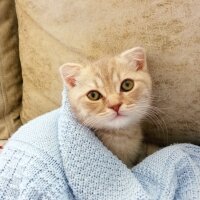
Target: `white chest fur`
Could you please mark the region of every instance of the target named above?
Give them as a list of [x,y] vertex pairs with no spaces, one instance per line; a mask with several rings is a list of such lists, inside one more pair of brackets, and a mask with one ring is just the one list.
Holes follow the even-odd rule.
[[132,167],[136,160],[140,152],[141,145],[142,141],[142,133],[141,129],[139,125],[134,126],[128,129],[123,129],[111,131],[107,131],[103,130],[104,131],[98,131],[96,134],[98,138],[102,141],[105,146],[125,164],[129,167]]

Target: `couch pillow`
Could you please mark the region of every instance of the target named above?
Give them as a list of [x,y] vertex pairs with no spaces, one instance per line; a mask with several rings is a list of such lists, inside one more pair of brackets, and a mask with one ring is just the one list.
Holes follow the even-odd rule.
[[15,4],[13,0],[1,0],[0,3],[0,140],[8,139],[13,132],[21,125],[20,116],[21,103],[22,89],[22,81],[20,64],[19,60],[18,45],[18,39],[17,20],[15,8]]
[[153,96],[153,104],[158,108],[154,108],[144,129],[147,136],[150,141],[166,144],[177,142],[191,142],[200,144],[200,56],[200,7],[199,0],[192,0],[186,1],[182,0],[168,1],[164,0],[146,1],[137,1],[127,0],[123,1],[115,0],[106,1],[106,0],[99,1],[85,0],[86,1],[60,0],[56,1],[48,0],[43,1],[37,0],[16,0],[19,25],[20,49],[20,55],[22,66],[24,84],[23,89],[23,107],[21,116],[24,123],[31,119],[60,105],[60,93],[62,89],[62,83],[58,71],[58,67],[65,62],[79,62],[83,63],[87,60],[94,60],[108,54],[114,54],[135,46],[144,46],[147,50],[148,64],[153,80],[154,93]]

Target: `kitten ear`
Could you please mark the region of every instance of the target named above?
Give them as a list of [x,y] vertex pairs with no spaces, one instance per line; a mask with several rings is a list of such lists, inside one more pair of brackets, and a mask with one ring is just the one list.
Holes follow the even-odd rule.
[[128,65],[133,66],[135,67],[136,71],[141,70],[145,70],[146,68],[146,54],[144,48],[140,47],[136,47],[125,51],[120,54],[120,58],[128,64]]
[[64,82],[67,86],[71,88],[75,86],[76,84],[76,79],[80,72],[80,70],[82,67],[81,65],[74,63],[66,63],[62,65],[59,70],[62,78]]

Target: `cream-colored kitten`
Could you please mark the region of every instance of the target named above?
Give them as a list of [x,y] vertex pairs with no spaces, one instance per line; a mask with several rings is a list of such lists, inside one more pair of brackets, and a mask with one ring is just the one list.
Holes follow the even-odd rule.
[[140,122],[147,112],[151,102],[151,91],[152,87],[151,78],[147,70],[146,57],[144,49],[140,47],[136,47],[126,51],[115,57],[108,57],[87,65],[81,66],[83,65],[72,63],[67,63],[60,67],[60,71],[63,79],[68,89],[68,95],[72,109],[80,122],[94,130],[97,137],[102,141],[104,145],[122,160],[128,167],[132,167],[138,158],[142,149],[142,139],[143,139]]

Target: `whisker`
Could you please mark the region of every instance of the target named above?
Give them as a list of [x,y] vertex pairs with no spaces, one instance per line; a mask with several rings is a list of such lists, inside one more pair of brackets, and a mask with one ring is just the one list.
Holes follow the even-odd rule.
[[162,135],[166,135],[167,138],[166,139],[168,144],[168,129],[166,124],[164,120],[161,116],[161,114],[165,114],[162,110],[155,106],[150,105],[149,106],[148,101],[144,100],[139,103],[141,104],[129,106],[129,108],[130,110],[138,113],[139,114],[143,115],[153,123],[159,132],[159,134],[161,130],[162,134]]
[[144,112],[136,110],[138,111],[135,111],[139,114],[145,115],[146,119],[149,119],[155,126],[158,130],[161,130],[162,134],[165,134],[165,132],[162,126],[162,125],[158,119],[155,119],[155,116],[150,115],[148,112]]

